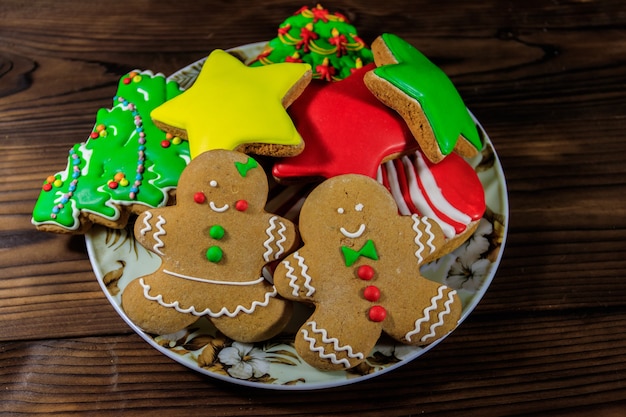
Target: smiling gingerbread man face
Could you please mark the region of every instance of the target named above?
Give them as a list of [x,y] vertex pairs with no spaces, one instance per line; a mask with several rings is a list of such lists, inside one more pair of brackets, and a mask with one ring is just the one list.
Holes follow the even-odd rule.
[[397,205],[386,189],[369,177],[351,174],[335,177],[324,182],[309,195],[302,208],[300,218],[300,229],[304,246],[281,262],[274,275],[274,282],[280,294],[287,298],[315,304],[315,311],[297,332],[295,346],[301,356],[312,365],[327,370],[350,368],[364,361],[383,331],[403,344],[426,345],[445,335],[456,326],[461,313],[461,302],[451,289],[421,277],[418,267],[443,255],[441,248],[445,242],[444,234],[435,222],[425,217],[399,215]]
[[263,277],[262,270],[267,263],[283,258],[296,243],[296,227],[288,220],[264,211],[268,188],[267,179],[262,167],[253,158],[235,151],[213,150],[196,157],[182,174],[178,186],[175,206],[148,210],[138,217],[135,226],[135,236],[138,242],[159,256],[162,262],[158,270],[130,283],[123,292],[122,305],[128,316],[145,331],[159,334],[172,333],[191,324],[200,317],[206,317],[223,333],[235,340],[252,341],[267,339],[281,330],[289,318],[291,311],[291,303],[277,296],[276,288]]

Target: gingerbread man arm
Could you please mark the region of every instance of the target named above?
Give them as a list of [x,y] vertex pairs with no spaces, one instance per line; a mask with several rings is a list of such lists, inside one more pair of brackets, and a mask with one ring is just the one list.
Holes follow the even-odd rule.
[[413,239],[414,249],[414,254],[419,265],[422,265],[437,259],[445,254],[441,250],[445,241],[445,236],[440,226],[433,220],[425,216],[420,217],[416,214],[410,215],[411,223],[410,221],[411,232],[407,234]]
[[161,238],[166,234],[165,227],[167,223],[166,218],[162,215],[160,210],[146,210],[137,219],[135,225],[134,232],[136,239],[140,244],[156,254],[163,255],[162,248],[163,250],[164,244]]
[[316,289],[312,283],[313,277],[302,250],[293,253],[283,260],[277,267],[274,273],[274,283],[280,295],[287,299],[303,301],[312,301],[315,293]]
[[263,258],[266,263],[272,261],[281,259],[289,253],[297,243],[297,237],[296,228],[293,223],[286,219],[276,215],[269,215],[266,219],[266,226],[264,240],[262,244]]

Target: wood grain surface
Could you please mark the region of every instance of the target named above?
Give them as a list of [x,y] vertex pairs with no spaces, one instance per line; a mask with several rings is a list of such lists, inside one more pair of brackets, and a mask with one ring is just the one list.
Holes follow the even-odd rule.
[[102,2],[1,0],[0,13],[0,412],[9,415],[269,415],[303,415],[582,416],[626,416],[626,163],[626,8],[622,0],[512,1],[489,0],[460,2],[396,1],[340,1],[323,5],[346,14],[368,44],[381,32],[395,33],[418,47],[450,76],[468,105],[488,132],[501,159],[509,188],[510,228],[503,261],[489,290],[472,315],[452,335],[426,355],[397,370],[371,380],[331,390],[304,392],[282,392],[252,389],[223,383],[189,370],[152,349],[122,321],[99,288],[87,256],[83,237],[37,232],[29,221],[43,178],[63,168],[68,149],[91,131],[97,109],[108,106],[120,76],[136,67],[169,74],[207,55],[210,51],[273,38],[278,24],[305,3],[279,1],[249,2],[234,0],[226,2],[115,1]]

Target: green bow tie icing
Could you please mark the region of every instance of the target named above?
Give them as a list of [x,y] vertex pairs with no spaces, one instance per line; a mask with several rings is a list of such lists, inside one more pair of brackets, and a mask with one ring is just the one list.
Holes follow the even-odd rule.
[[357,251],[346,246],[342,246],[341,249],[344,256],[346,266],[349,267],[355,263],[361,256],[374,260],[378,260],[378,255],[374,244],[372,240],[370,239],[363,245],[361,249]]
[[389,82],[412,98],[419,102],[430,124],[442,154],[447,155],[452,152],[460,135],[462,136],[478,150],[482,150],[482,144],[475,124],[458,92],[446,74],[414,47],[396,35],[386,33],[381,35],[387,47],[399,63],[380,66],[374,70],[375,74]]

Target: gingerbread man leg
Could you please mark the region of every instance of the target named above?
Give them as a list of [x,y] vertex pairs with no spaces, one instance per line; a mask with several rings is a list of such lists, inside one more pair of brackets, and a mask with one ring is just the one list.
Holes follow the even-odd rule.
[[390,294],[397,302],[396,306],[402,306],[391,312],[393,320],[385,320],[384,332],[401,343],[419,346],[426,345],[444,336],[455,328],[462,311],[462,304],[455,290],[448,287],[421,277],[416,277],[416,279],[409,281],[399,290],[389,289]]
[[[239,313],[233,316],[225,314],[210,319],[214,326],[224,334],[238,341],[248,343],[266,340],[275,336],[285,327],[291,316],[293,308],[292,303],[280,298],[276,298],[275,291],[265,293],[266,297],[267,303],[263,302],[256,305],[242,306]],[[246,329],[254,328],[255,332],[250,334]]]
[[[381,323],[374,322],[367,319],[367,310],[355,317],[347,317],[342,309],[329,309],[317,309],[301,327],[295,337],[295,348],[307,363],[316,368],[329,371],[349,369],[361,363],[370,353],[381,333],[382,329]],[[338,320],[343,322],[341,326],[336,325]]]
[[135,324],[148,333],[157,334],[169,334],[180,330],[194,323],[199,318],[190,314],[182,313],[173,308],[164,307],[155,300],[151,300],[145,297],[145,288],[142,284],[144,278],[139,278],[130,282],[125,289],[122,295],[122,306],[126,314]]

